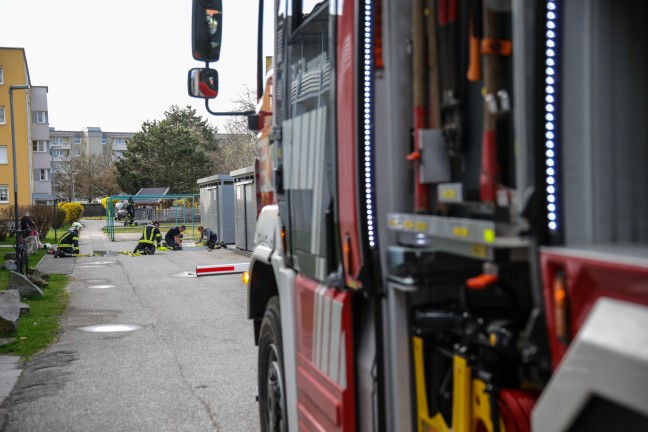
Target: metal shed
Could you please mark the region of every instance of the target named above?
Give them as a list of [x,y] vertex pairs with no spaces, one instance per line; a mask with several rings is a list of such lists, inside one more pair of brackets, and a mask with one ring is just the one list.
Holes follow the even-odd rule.
[[236,247],[241,250],[252,251],[254,246],[254,236],[256,224],[257,213],[257,209],[254,166],[238,169],[240,170],[230,171],[230,176],[234,179],[235,205]]
[[234,244],[236,240],[235,235],[235,225],[234,180],[229,176],[225,174],[219,174],[213,176],[197,180],[200,190],[200,206],[201,224],[212,229],[217,233],[219,241],[223,241],[228,244]]

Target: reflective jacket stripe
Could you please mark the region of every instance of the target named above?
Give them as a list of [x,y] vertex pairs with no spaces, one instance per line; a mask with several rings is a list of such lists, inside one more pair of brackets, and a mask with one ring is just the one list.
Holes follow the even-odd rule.
[[139,241],[140,243],[153,244],[155,240],[159,243],[161,240],[161,235],[159,231],[155,226],[151,225],[147,225],[144,230],[143,234]]

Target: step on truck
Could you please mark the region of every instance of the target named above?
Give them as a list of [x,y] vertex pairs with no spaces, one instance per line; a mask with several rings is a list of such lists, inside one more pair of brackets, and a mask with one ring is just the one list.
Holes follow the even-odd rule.
[[[258,61],[259,111],[248,115],[250,127],[259,132],[259,159],[256,166],[258,217],[248,283],[248,312],[258,350],[258,399],[261,431],[460,431],[464,432],[648,430],[648,104],[648,32],[642,1],[532,0],[276,0],[269,18],[259,0],[259,35],[270,22],[273,52],[271,72],[263,74],[263,38],[259,36]],[[222,0],[194,1],[194,58],[208,63],[189,75],[189,92],[208,101],[217,95],[218,75],[208,64],[219,59]]]

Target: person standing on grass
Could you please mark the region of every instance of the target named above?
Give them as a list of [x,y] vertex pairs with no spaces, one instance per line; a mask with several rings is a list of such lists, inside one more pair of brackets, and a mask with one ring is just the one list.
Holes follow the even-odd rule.
[[23,236],[25,241],[28,245],[28,250],[29,254],[35,253],[37,249],[39,249],[43,247],[42,243],[40,242],[38,229],[34,222],[33,222],[29,213],[27,213],[20,219],[20,228],[23,232]]
[[165,241],[168,248],[174,250],[182,250],[182,239],[183,235],[182,234],[186,228],[184,224],[180,226],[169,229],[165,236]]

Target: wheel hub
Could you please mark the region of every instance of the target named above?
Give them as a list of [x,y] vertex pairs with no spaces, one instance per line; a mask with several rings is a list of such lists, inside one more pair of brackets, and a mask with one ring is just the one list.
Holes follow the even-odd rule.
[[267,423],[270,431],[279,431],[283,430],[282,424],[284,420],[283,409],[283,378],[278,360],[277,347],[273,344],[268,347],[269,355],[268,354],[267,370],[266,395],[266,412]]

